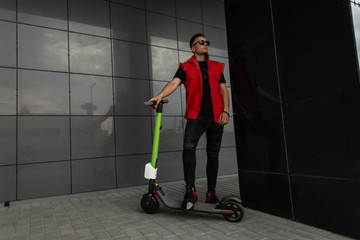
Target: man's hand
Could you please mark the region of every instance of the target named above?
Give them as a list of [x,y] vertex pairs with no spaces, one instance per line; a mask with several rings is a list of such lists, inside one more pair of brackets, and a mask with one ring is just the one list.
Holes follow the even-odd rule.
[[152,106],[151,107],[151,108],[156,109],[159,104],[163,98],[161,97],[163,96],[159,95],[155,97],[154,97],[147,101],[150,101],[148,102],[155,101],[156,101],[156,105]]
[[156,105],[154,106],[150,106],[154,109],[156,109],[159,104],[163,98],[167,97],[168,96],[174,92],[181,83],[181,79],[180,79],[176,77],[166,84],[166,85],[160,93],[160,94],[155,97],[152,98],[148,101],[156,101]]
[[220,116],[218,124],[220,125],[224,125],[228,124],[229,120],[229,116],[228,113],[224,112],[222,112]]
[[227,88],[226,83],[221,83],[220,85],[220,89],[222,97],[223,103],[223,111],[220,116],[219,121],[219,125],[225,125],[228,123],[230,115],[229,112],[229,94]]

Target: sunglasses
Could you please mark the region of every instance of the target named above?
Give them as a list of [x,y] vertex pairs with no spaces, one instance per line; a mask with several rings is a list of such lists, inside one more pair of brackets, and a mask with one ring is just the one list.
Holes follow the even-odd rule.
[[204,45],[206,42],[207,47],[208,45],[209,47],[210,43],[209,41],[202,40],[200,40],[196,42],[191,46],[197,45],[195,44],[199,43],[200,45]]

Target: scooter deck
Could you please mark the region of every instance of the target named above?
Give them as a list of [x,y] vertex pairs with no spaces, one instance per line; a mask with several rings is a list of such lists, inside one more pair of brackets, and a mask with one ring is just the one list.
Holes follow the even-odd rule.
[[[199,202],[198,200],[196,203],[195,201],[193,208],[189,211],[194,211],[207,213],[222,214],[233,214],[232,210],[222,209],[218,209],[216,208],[218,204]],[[181,200],[174,199],[170,197],[168,197],[165,193],[160,191],[156,191],[159,197],[161,202],[167,207],[172,209],[181,210],[182,210],[181,206],[182,202]]]

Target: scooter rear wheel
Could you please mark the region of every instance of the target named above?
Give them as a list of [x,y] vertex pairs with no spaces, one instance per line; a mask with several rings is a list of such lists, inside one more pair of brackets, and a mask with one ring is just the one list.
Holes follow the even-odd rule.
[[144,194],[141,200],[141,204],[143,211],[149,214],[153,214],[156,213],[156,212],[159,207],[159,202],[157,198],[154,195],[148,193]]
[[231,210],[234,212],[231,214],[223,214],[224,218],[231,222],[238,222],[243,218],[244,214],[244,210],[242,205],[238,202],[232,200],[228,200],[224,202],[221,208],[224,209]]

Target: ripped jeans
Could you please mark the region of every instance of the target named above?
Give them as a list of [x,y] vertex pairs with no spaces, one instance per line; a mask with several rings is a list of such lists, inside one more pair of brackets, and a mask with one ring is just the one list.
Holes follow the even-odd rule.
[[183,151],[183,162],[184,178],[186,185],[191,187],[195,186],[196,153],[196,148],[200,138],[204,132],[206,133],[207,145],[206,149],[207,157],[207,161],[206,170],[208,186],[208,192],[215,192],[219,163],[219,153],[221,145],[222,136],[223,132],[223,126],[216,123],[210,118],[206,116],[198,114],[197,119],[188,119],[186,124],[184,140]]

